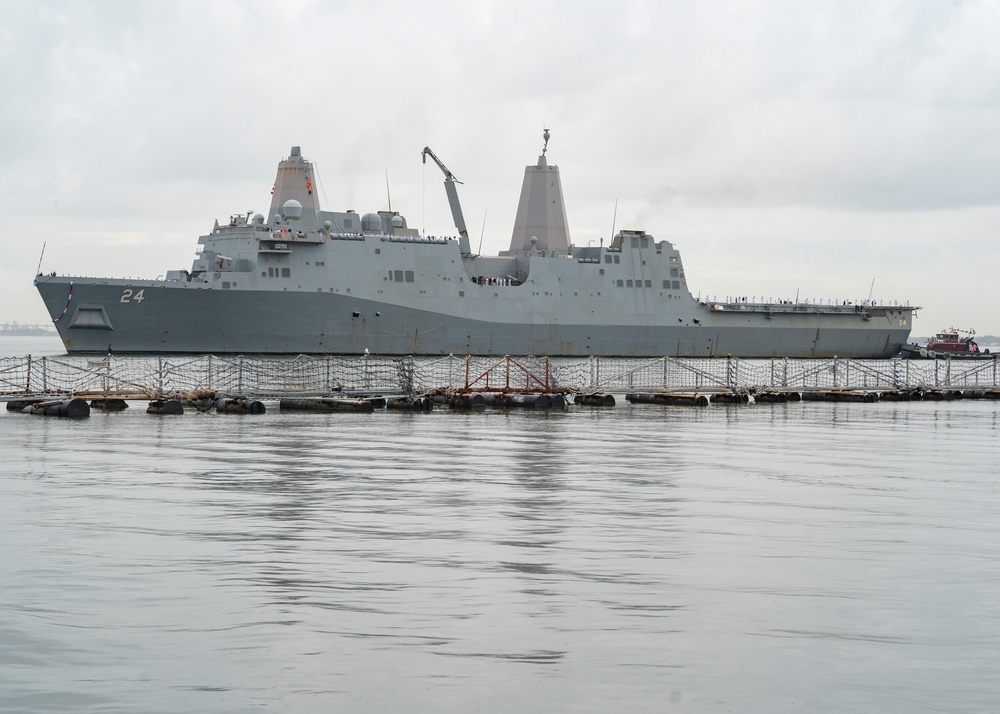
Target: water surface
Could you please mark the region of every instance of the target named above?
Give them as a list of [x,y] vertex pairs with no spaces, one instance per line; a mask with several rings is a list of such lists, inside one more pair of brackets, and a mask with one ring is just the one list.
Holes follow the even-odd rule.
[[[633,406],[621,402],[613,409],[369,415],[278,414],[275,404],[261,417],[191,413],[178,417],[147,416],[141,408],[74,421],[0,413],[0,710],[10,712],[486,711],[816,711],[985,712],[1000,708],[1000,495],[997,439],[1000,405],[991,402],[743,405],[704,408]],[[44,342],[8,354],[46,354]]]

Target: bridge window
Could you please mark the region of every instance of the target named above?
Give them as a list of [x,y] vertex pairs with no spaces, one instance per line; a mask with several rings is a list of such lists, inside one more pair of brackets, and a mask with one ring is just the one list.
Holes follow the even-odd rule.
[[633,287],[633,280],[629,279],[627,280],[626,281],[626,287]]
[[401,270],[395,270],[394,273],[395,277],[395,281],[400,282],[404,281],[403,280],[403,271]]
[[671,273],[671,277],[675,278],[679,276],[679,272],[677,268],[671,268],[670,275]]
[[405,282],[414,282],[414,272],[409,270],[405,271]]

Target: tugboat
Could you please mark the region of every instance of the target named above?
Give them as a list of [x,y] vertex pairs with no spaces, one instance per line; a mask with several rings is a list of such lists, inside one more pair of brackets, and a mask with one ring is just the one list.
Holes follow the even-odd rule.
[[975,330],[962,331],[951,328],[937,334],[923,346],[913,343],[904,344],[901,350],[901,356],[910,359],[984,359],[994,357],[988,349],[981,351],[974,339]]

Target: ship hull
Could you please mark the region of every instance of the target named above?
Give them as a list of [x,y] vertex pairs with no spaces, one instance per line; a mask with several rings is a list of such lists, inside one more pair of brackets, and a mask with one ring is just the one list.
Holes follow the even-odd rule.
[[544,302],[517,294],[514,289],[448,312],[435,303],[424,307],[419,299],[404,301],[379,300],[364,296],[305,291],[201,288],[166,282],[38,276],[36,286],[69,353],[326,354],[441,355],[445,354],[658,357],[707,357],[886,358],[897,354],[909,335],[911,308],[899,308],[870,312],[757,306],[726,310],[691,299],[667,308],[638,313],[631,323],[602,316],[588,322],[585,309],[543,310]]

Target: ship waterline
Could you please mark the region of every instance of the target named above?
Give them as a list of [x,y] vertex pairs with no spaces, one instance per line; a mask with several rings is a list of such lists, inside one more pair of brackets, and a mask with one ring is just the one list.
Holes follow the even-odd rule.
[[549,166],[543,153],[536,164],[527,168],[510,249],[495,257],[472,254],[451,173],[427,150],[443,169],[459,235],[456,239],[421,236],[396,212],[365,213],[321,211],[312,189],[313,169],[294,146],[290,157],[280,162],[268,219],[258,213],[236,216],[199,239],[201,250],[191,270],[169,270],[165,280],[144,281],[39,274],[34,281],[69,353],[364,354],[529,354],[559,356],[891,357],[907,341],[915,308],[899,305],[725,302],[696,299],[688,289],[679,252],[669,241],[655,239],[641,230],[623,230],[602,246],[577,247],[570,244],[557,166]]

